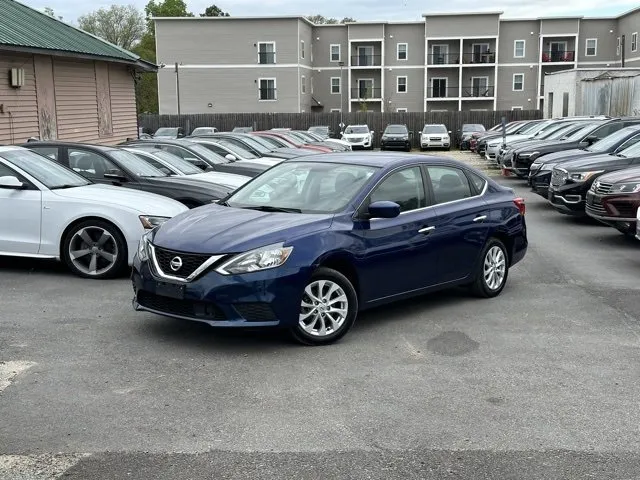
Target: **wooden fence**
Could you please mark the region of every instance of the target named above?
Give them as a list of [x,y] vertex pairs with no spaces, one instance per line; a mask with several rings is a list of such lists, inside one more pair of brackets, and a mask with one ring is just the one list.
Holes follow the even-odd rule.
[[216,127],[220,131],[230,131],[235,127],[251,126],[255,130],[267,130],[273,128],[289,128],[303,130],[316,125],[327,125],[335,132],[339,132],[341,119],[345,125],[356,124],[367,124],[371,130],[376,131],[376,140],[388,124],[405,124],[413,135],[413,143],[417,146],[420,131],[426,123],[445,124],[454,133],[464,124],[483,124],[487,129],[498,124],[504,116],[507,121],[541,119],[543,113],[539,110],[516,110],[514,111],[469,111],[392,113],[368,112],[336,113],[278,113],[202,114],[164,115],[143,114],[139,118],[139,125],[145,133],[152,133],[160,127],[181,127],[189,134],[194,128],[204,126]]

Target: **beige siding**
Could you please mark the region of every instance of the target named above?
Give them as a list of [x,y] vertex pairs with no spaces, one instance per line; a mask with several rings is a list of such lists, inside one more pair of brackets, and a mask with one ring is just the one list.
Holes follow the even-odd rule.
[[109,75],[112,119],[113,127],[113,134],[108,143],[115,144],[124,141],[128,138],[137,136],[137,121],[135,95],[134,81],[130,73],[123,67],[112,64],[109,68]]
[[59,140],[89,142],[96,140],[98,136],[97,94],[95,74],[93,62],[79,62],[54,60],[54,77],[58,131]]
[[[0,104],[4,104],[4,113],[0,113],[0,143],[22,143],[32,136],[39,137],[38,115],[35,77],[32,56],[28,55],[3,54],[0,57],[0,71],[5,75],[0,84]],[[20,88],[11,88],[8,79],[8,73],[10,68],[23,68],[25,72],[25,85]]]
[[109,77],[109,71],[108,64],[101,62],[95,62],[95,72],[97,92],[98,133],[101,138],[112,136],[113,132],[112,125],[112,116]]
[[53,66],[51,56],[34,55],[34,64],[36,79],[36,84],[39,126],[40,138],[43,140],[55,140],[57,136],[56,109],[55,104],[55,92],[53,74]]

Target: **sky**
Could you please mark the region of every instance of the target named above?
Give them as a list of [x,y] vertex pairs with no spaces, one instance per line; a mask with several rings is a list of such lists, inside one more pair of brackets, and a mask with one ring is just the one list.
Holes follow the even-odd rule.
[[[432,12],[489,11],[504,11],[503,17],[508,18],[573,15],[592,16],[615,16],[638,6],[638,0],[609,0],[605,2],[598,0],[507,0],[482,2],[482,8],[472,7],[468,0],[449,0],[444,4],[419,0],[326,0],[318,3],[319,7],[313,7],[311,2],[304,2],[300,0],[187,0],[188,9],[196,15],[203,12],[205,8],[213,3],[233,16],[318,15],[337,18],[351,17],[361,21],[410,21],[421,20],[422,14]],[[39,9],[50,7],[67,22],[75,23],[77,17],[103,7],[109,7],[112,3],[131,4],[142,10],[148,0],[125,0],[114,2],[108,2],[101,0],[85,0],[81,2],[74,2],[67,0],[18,0],[32,7]]]

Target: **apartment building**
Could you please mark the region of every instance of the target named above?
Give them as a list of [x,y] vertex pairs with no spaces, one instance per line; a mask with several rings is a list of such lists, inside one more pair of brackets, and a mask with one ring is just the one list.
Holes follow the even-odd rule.
[[572,68],[639,67],[638,32],[640,28],[640,7],[618,16],[602,18],[564,17],[525,19],[505,19],[500,12],[426,14],[420,22],[362,22],[334,25],[316,25],[301,17],[261,17],[155,18],[157,61],[162,67],[158,74],[160,113],[231,113],[341,111],[422,111],[544,109],[544,82],[547,74]]

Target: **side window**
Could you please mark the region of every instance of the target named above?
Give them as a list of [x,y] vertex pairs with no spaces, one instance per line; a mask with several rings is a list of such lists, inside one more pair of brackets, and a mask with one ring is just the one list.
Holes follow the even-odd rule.
[[56,161],[58,161],[59,155],[59,149],[56,147],[39,147],[31,149],[34,151],[34,152],[47,157]]
[[177,147],[169,145],[160,145],[159,148],[167,152],[177,156],[183,159],[193,158],[193,155],[188,152],[187,150]]
[[468,177],[471,179],[471,182],[474,186],[477,193],[480,194],[483,190],[485,186],[486,182],[486,180],[478,175],[475,174],[471,172],[467,172]]
[[413,210],[427,206],[424,185],[420,167],[411,167],[395,173],[386,178],[382,183],[378,185],[370,195],[370,203],[377,201],[391,201],[399,204],[401,208],[401,212]]
[[147,163],[151,164],[154,167],[162,171],[166,171],[168,170],[166,166],[160,162],[150,156],[144,155],[136,155]]
[[623,126],[622,122],[610,123],[612,124],[605,125],[595,130],[591,135],[596,137],[600,140],[613,133],[621,129]]
[[637,135],[627,140],[621,145],[616,149],[616,152],[619,152],[636,144],[640,141],[640,135]]
[[70,148],[68,150],[68,157],[69,167],[86,178],[93,179],[100,179],[104,178],[104,174],[112,170],[120,170],[117,166],[110,161],[100,155],[93,152],[80,149]]
[[433,167],[428,167],[428,171],[434,194],[436,204],[440,204],[472,197],[473,196],[468,179],[462,170],[452,167]]
[[209,149],[221,156],[224,157],[228,154],[230,153],[219,146],[214,144],[208,144],[207,147]]

